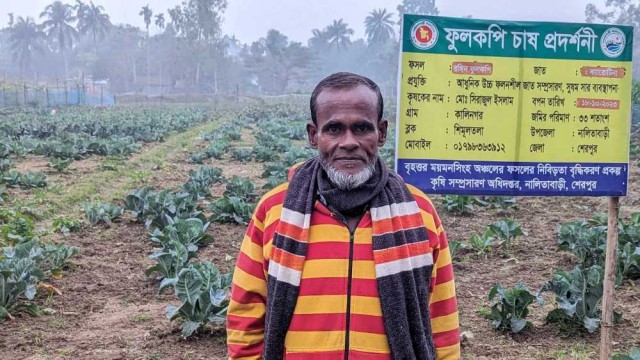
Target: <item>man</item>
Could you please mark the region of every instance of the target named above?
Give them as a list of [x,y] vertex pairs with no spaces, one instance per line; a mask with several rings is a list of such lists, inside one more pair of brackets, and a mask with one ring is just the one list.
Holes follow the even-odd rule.
[[450,255],[445,234],[432,204],[420,190],[406,184],[378,158],[377,152],[387,139],[388,122],[382,118],[383,102],[378,86],[368,78],[348,73],[336,73],[322,80],[311,95],[311,123],[307,124],[308,139],[311,146],[318,150],[318,155],[290,172],[289,181],[266,194],[259,203],[245,235],[236,267],[227,319],[228,351],[230,359],[315,359],[328,360],[359,359],[459,359],[458,316]]

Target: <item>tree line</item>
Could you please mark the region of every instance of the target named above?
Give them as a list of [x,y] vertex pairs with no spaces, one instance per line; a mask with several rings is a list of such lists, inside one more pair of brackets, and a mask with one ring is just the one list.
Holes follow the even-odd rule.
[[[108,83],[113,93],[140,92],[151,94],[179,92],[272,95],[301,92],[306,94],[323,76],[336,71],[353,71],[369,76],[390,92],[395,88],[397,79],[400,20],[404,13],[439,15],[435,0],[402,0],[394,12],[385,9],[372,9],[364,19],[365,38],[354,39],[354,30],[342,19],[335,19],[324,28],[312,30],[307,43],[293,41],[275,28],[251,44],[243,44],[234,37],[224,34],[221,29],[222,17],[227,7],[227,0],[185,0],[162,13],[146,4],[138,12],[144,23],[143,29],[127,24],[114,24],[103,6],[81,0],[76,0],[73,5],[56,1],[46,6],[37,19],[10,14],[7,26],[0,31],[0,76],[16,79],[47,82],[88,77]],[[590,3],[585,10],[586,20],[640,25],[640,12],[637,0],[611,0],[608,7],[600,9]]]

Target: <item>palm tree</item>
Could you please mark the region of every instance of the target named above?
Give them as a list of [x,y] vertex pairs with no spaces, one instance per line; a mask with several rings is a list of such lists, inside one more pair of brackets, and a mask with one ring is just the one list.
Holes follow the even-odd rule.
[[139,15],[143,17],[146,28],[146,35],[147,59],[147,91],[149,90],[150,72],[150,64],[149,41],[149,27],[151,23],[152,19],[153,12],[150,8],[148,4],[143,7],[139,13]]
[[313,29],[312,32],[313,37],[309,39],[308,44],[309,48],[317,48],[321,50],[324,50],[328,44],[328,37],[326,29],[325,30]]
[[395,34],[393,27],[394,23],[391,19],[393,13],[388,13],[386,9],[380,9],[378,10],[374,10],[365,18],[365,33],[370,44],[371,43],[383,43],[392,38]]
[[42,29],[47,37],[56,47],[58,52],[63,56],[65,67],[65,73],[67,79],[69,77],[67,55],[67,50],[73,48],[73,43],[78,37],[78,31],[70,24],[76,21],[72,11],[73,9],[72,5],[64,4],[60,1],[57,1],[47,6],[44,11],[40,14],[40,18],[47,18],[42,24]]
[[14,13],[8,13],[9,20],[8,25],[9,29],[10,28],[13,26],[14,22]]
[[30,65],[32,54],[34,51],[43,52],[43,49],[41,41],[44,37],[44,33],[39,28],[39,27],[31,17],[24,18],[20,16],[15,23],[10,29],[9,41],[11,42],[11,50],[13,53],[13,59],[18,61],[20,65],[20,76],[22,77],[24,72]]
[[163,13],[162,13],[155,15],[155,24],[158,28],[163,29],[165,28],[165,18]]
[[[165,20],[164,15],[165,14],[161,13],[155,16],[155,25],[160,29],[164,29],[165,27]],[[163,87],[163,76],[162,61],[161,57],[158,57],[159,67],[160,90],[161,94],[162,93]],[[159,44],[162,52],[162,50],[163,41],[159,42]]]
[[330,46],[334,46],[338,49],[342,48],[346,48],[351,42],[349,37],[354,34],[354,30],[349,28],[347,23],[343,22],[343,19],[335,20],[334,19],[333,23],[326,28],[326,31]]
[[89,4],[84,3],[80,0],[76,0],[76,5],[75,7],[77,14],[78,21],[77,28],[81,35],[91,34],[93,39],[94,49],[94,55],[97,55],[97,39],[103,39],[111,26],[108,14],[104,13],[104,7],[99,5],[95,6],[91,0]]

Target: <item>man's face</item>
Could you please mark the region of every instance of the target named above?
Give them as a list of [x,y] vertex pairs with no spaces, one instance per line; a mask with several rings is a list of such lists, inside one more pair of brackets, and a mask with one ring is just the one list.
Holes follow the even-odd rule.
[[386,140],[388,123],[385,119],[378,122],[377,97],[375,92],[364,86],[357,86],[349,89],[331,89],[323,90],[316,99],[316,114],[317,124],[309,123],[307,129],[310,145],[318,151],[323,164],[331,166],[337,171],[346,175],[356,175],[375,159],[378,147],[383,146]]

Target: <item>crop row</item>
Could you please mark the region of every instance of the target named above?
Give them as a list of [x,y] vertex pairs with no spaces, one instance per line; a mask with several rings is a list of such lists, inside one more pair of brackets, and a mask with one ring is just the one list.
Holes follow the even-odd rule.
[[208,119],[207,114],[202,110],[191,108],[150,109],[136,108],[97,109],[93,108],[69,108],[57,112],[45,113],[17,113],[0,118],[0,158],[6,158],[10,156],[19,157],[29,154],[66,159],[81,159],[91,155],[127,156],[138,151],[142,143],[163,141],[167,134],[174,131],[184,131]]

